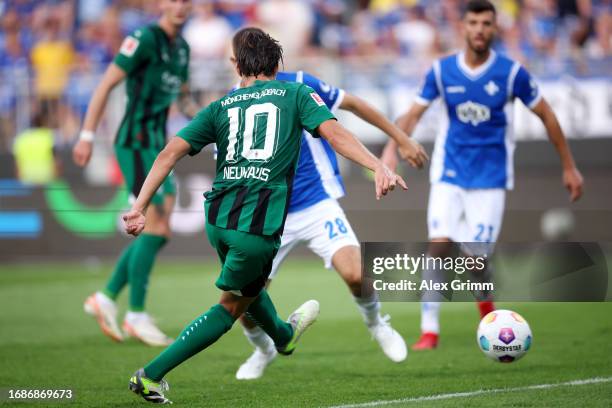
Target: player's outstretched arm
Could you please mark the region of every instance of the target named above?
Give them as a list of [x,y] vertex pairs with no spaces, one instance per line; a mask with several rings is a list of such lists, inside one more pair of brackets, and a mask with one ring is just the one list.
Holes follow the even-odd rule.
[[[418,103],[414,103],[409,110],[409,111],[399,117],[396,121],[396,126],[408,135],[411,135],[419,121],[427,109],[429,105],[423,105]],[[389,140],[383,151],[382,158],[383,163],[392,169],[396,169],[398,164],[397,152],[398,150],[398,144],[393,140]],[[428,158],[422,146],[423,154]]]
[[375,172],[376,198],[379,199],[394,189],[398,183],[405,190],[407,190],[407,186],[403,179],[392,171],[386,166],[363,145],[355,136],[336,121],[332,119],[324,122],[317,128],[317,132],[327,140],[335,151],[347,158]]
[[94,134],[107,103],[109,95],[113,88],[122,81],[126,77],[126,73],[119,67],[115,63],[111,63],[105,72],[100,83],[96,88],[88,106],[79,140],[73,149],[73,160],[79,166],[84,167],[89,162],[92,152],[92,145]]
[[145,215],[146,209],[155,193],[180,159],[190,152],[191,146],[184,140],[178,137],[173,137],[163,150],[160,152],[146,178],[138,196],[130,211],[123,216],[126,233],[136,236],[140,234],[144,229],[145,225]]
[[547,132],[548,138],[555,147],[560,157],[563,170],[562,179],[563,183],[570,193],[570,200],[573,202],[577,201],[582,195],[583,191],[583,178],[580,172],[577,168],[570,148],[554,112],[546,100],[543,98],[531,109],[541,120]]
[[189,86],[186,83],[181,86],[180,93],[177,99],[177,106],[180,112],[190,120],[195,117],[200,109],[199,107],[191,95]]
[[390,121],[378,110],[366,101],[350,93],[346,93],[340,105],[340,109],[347,110],[386,133],[395,144],[402,158],[408,162],[413,168],[422,168],[429,158],[423,147],[416,141],[412,139],[397,126]]

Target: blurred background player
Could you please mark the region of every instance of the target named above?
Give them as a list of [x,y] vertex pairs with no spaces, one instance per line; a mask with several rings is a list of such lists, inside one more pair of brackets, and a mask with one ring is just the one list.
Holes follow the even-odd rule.
[[287,322],[280,320],[265,287],[276,254],[280,246],[304,129],[324,137],[342,155],[375,172],[376,196],[378,200],[398,184],[406,190],[404,181],[385,166],[349,132],[341,126],[315,91],[306,85],[275,80],[282,57],[282,49],[278,42],[258,28],[244,28],[233,37],[233,48],[236,70],[241,78],[240,89],[212,103],[198,114],[194,120],[174,137],[158,156],[130,212],[124,216],[127,233],[139,235],[146,223],[144,214],[156,191],[181,158],[199,153],[206,145],[216,143],[219,149],[216,174],[212,189],[205,194],[206,228],[209,240],[218,253],[222,266],[216,286],[223,291],[219,302],[190,323],[172,344],[146,366],[135,373],[130,380],[130,389],[152,403],[168,403],[163,393],[169,388],[163,377],[175,367],[214,343],[233,326],[235,320],[245,312],[272,338],[278,353],[291,355],[305,329],[313,323],[319,312],[318,302],[312,300],[305,303],[290,316]]
[[[462,248],[471,255],[484,255],[496,241],[502,224],[506,190],[513,188],[513,161],[514,141],[512,135],[511,103],[517,97],[540,118],[550,140],[555,147],[561,160],[563,185],[569,190],[571,202],[578,200],[582,194],[583,179],[575,164],[569,147],[555,115],[530,75],[519,63],[498,54],[490,48],[496,33],[496,9],[488,0],[472,0],[466,5],[463,22],[466,44],[465,51],[435,61],[427,75],[414,103],[408,112],[397,120],[398,126],[410,135],[431,102],[440,97],[444,103],[449,122],[448,129],[442,131],[436,140],[432,159],[430,176],[431,186],[427,218],[430,243],[429,256],[443,257],[451,255],[452,243],[488,243],[484,246],[467,245]],[[425,292],[421,309],[421,337],[412,349],[419,350],[436,348],[439,336],[439,302],[433,301],[437,294]],[[393,169],[397,164],[394,141],[390,141],[385,148],[383,161]],[[482,317],[494,309],[492,301],[485,295],[478,304]],[[441,280],[441,271],[425,269],[422,274],[425,279]]]
[[[267,286],[276,275],[281,264],[291,251],[300,244],[307,244],[310,249],[323,260],[326,268],[334,268],[346,283],[363,317],[366,326],[385,354],[394,362],[402,362],[407,356],[406,344],[400,334],[391,327],[388,316],[380,316],[380,304],[375,292],[362,293],[361,256],[359,242],[345,214],[337,200],[345,195],[345,191],[336,156],[328,142],[305,131],[302,138],[300,155],[294,181],[287,219],[279,251],[275,257]],[[276,80],[303,83],[313,88],[332,112],[340,109],[349,111],[378,128],[399,144],[401,155],[415,167],[421,168],[428,158],[422,146],[417,142],[409,138],[380,112],[364,100],[302,71],[277,73]],[[245,315],[241,319],[246,337],[256,349],[236,373],[236,379],[255,379],[262,376],[265,368],[277,355],[272,339]]]
[[[113,62],[108,67],[89,104],[78,143],[74,146],[73,157],[77,165],[85,167],[91,158],[94,134],[105,108],[110,91],[125,79],[128,100],[125,112],[115,139],[115,154],[129,191],[133,197],[138,196],[143,183],[156,157],[166,143],[166,122],[170,106],[178,97],[178,106],[182,113],[191,119],[199,110],[188,94],[189,46],[179,33],[192,8],[191,0],[159,0],[162,15],[156,23],[137,30],[125,39]],[[170,238],[169,216],[175,203],[176,189],[174,179],[170,174],[153,198],[153,206],[149,212],[144,232],[123,251],[105,288],[88,297],[84,306],[87,313],[95,317],[103,332],[115,341],[123,341],[124,335],[118,327],[115,299],[129,282],[130,287],[129,308],[123,323],[123,329],[126,335],[134,337],[149,345],[160,346],[169,344],[173,341],[161,331],[145,311],[145,300],[149,278],[156,256]]]
[[40,111],[34,112],[32,120],[32,127],[22,132],[16,136],[13,147],[13,152],[15,160],[16,175],[20,182],[26,185],[44,185],[53,181],[61,174],[61,162],[57,156],[55,150],[55,136],[53,128],[48,122],[49,116]]

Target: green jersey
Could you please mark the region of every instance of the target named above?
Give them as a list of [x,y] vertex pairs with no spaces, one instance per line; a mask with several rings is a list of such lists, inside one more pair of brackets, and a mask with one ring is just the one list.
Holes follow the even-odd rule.
[[113,62],[127,73],[126,90],[128,99],[125,113],[119,128],[115,141],[117,145],[136,149],[145,148],[162,149],[166,141],[166,122],[170,106],[179,94],[181,86],[188,80],[189,56],[189,47],[186,41],[180,36],[170,39],[159,25],[155,24],[138,30],[124,40],[119,52]]
[[239,89],[212,103],[198,114],[190,124],[178,133],[192,148],[191,155],[197,154],[207,144],[216,143],[218,150],[215,180],[211,191],[205,193],[205,205],[207,222],[217,227],[262,235],[281,235],[286,217],[294,174],[298,159],[303,128],[313,134],[320,124],[334,117],[316,92],[306,84],[275,81],[257,81],[251,87]]

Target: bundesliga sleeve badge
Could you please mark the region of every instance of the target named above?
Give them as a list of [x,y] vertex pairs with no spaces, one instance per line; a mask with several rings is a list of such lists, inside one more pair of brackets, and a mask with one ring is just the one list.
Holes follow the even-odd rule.
[[134,54],[139,45],[139,40],[130,36],[129,36],[124,39],[124,40],[120,48],[120,53],[128,57],[132,57]]
[[310,95],[315,102],[316,102],[318,106],[325,106],[325,103],[319,95],[315,92],[311,92]]

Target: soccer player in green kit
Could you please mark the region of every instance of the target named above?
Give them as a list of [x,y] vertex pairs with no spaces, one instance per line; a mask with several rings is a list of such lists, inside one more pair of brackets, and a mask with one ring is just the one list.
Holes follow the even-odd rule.
[[[94,134],[106,105],[109,92],[125,79],[128,100],[125,112],[115,139],[115,153],[129,191],[133,197],[138,196],[144,180],[156,157],[166,144],[166,122],[170,106],[176,99],[182,113],[191,119],[199,110],[189,95],[188,79],[189,59],[189,47],[179,33],[192,8],[191,0],[158,0],[162,14],[157,23],[137,30],[125,39],[112,64],[108,67],[89,104],[80,138],[73,151],[74,161],[80,166],[86,166],[91,157]],[[166,346],[173,341],[154,324],[152,318],[144,311],[147,284],[157,254],[166,243],[170,235],[169,219],[175,200],[176,189],[173,178],[170,174],[152,199],[155,208],[149,212],[144,233],[124,250],[105,288],[88,297],[84,305],[85,311],[95,317],[104,334],[116,341],[122,341],[124,336],[117,322],[117,308],[114,300],[129,282],[130,288],[129,310],[123,322],[123,329],[126,335],[134,337],[151,346]]]
[[146,223],[145,212],[155,192],[180,159],[187,154],[195,155],[206,145],[216,143],[218,148],[216,175],[212,190],[205,194],[206,228],[209,240],[218,253],[222,267],[216,286],[223,291],[219,303],[192,321],[169,347],[130,378],[129,388],[149,402],[169,403],[163,393],[169,388],[163,377],[172,369],[215,342],[230,329],[238,317],[245,313],[272,338],[279,353],[287,355],[293,352],[300,337],[319,315],[319,304],[314,300],[308,301],[291,314],[286,323],[280,319],[264,286],[271,269],[273,259],[279,247],[291,193],[292,180],[299,154],[303,129],[324,137],[337,152],[374,172],[377,198],[381,197],[398,184],[406,190],[404,181],[380,162],[349,132],[340,125],[316,92],[305,84],[274,80],[282,59],[282,49],[277,41],[259,29],[246,27],[233,37],[233,61],[241,78],[240,88],[210,105],[199,113],[189,125],[172,138],[156,160],[131,211],[123,216],[128,234],[139,235]]

